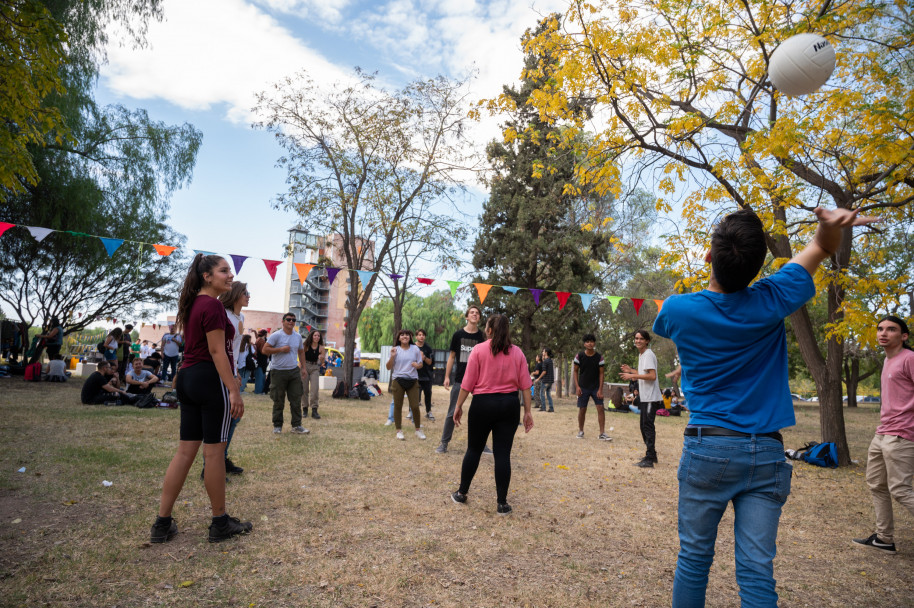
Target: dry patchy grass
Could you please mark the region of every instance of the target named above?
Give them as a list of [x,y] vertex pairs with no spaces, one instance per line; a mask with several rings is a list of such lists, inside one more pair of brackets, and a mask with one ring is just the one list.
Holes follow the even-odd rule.
[[[643,451],[636,415],[606,414],[615,442],[598,442],[595,411],[589,411],[585,440],[576,440],[576,409],[570,399],[557,399],[557,414],[535,413],[536,428],[528,435],[518,433],[512,458],[511,517],[496,516],[491,460],[483,460],[465,507],[448,499],[458,482],[465,432],[458,429],[449,454],[434,454],[447,395],[436,387],[437,422],[426,425],[429,441],[395,441],[393,427],[384,427],[388,400],[337,401],[322,393],[321,421],[310,421],[311,436],[272,435],[268,398],[246,395],[247,412],[235,435],[231,456],[247,470],[228,485],[229,511],[256,524],[251,536],[216,545],[207,544],[208,502],[195,465],[175,512],[181,533],[167,545],[148,545],[148,531],[156,510],[162,478],[176,444],[178,412],[78,405],[78,381],[63,385],[35,385],[0,379],[0,604],[11,606],[599,606],[653,607],[669,605],[678,544],[676,533],[676,471],[686,417],[657,419],[660,465],[651,471],[632,467]],[[834,471],[796,464],[791,497],[782,516],[775,570],[783,606],[910,606],[914,542],[914,520],[896,508],[900,554],[892,558],[852,548],[849,538],[870,533],[873,517],[862,465]],[[722,523],[707,605],[726,607],[739,605],[733,570],[732,511]],[[853,456],[862,460],[879,415],[873,408],[845,410]],[[788,448],[819,436],[817,409],[798,406],[798,426],[785,432]]]

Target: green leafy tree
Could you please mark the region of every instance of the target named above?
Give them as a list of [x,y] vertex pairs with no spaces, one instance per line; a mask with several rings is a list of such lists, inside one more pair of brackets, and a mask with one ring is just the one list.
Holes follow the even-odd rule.
[[395,333],[400,328],[410,329],[414,332],[423,328],[427,333],[427,344],[434,349],[449,349],[452,333],[464,324],[463,312],[455,308],[449,291],[442,290],[425,297],[420,297],[411,293],[406,295],[403,310],[403,318],[399,326],[394,319],[394,306],[391,298],[382,298],[364,311],[359,324],[358,330],[361,337],[363,350],[367,352],[379,352],[382,345],[392,345]]

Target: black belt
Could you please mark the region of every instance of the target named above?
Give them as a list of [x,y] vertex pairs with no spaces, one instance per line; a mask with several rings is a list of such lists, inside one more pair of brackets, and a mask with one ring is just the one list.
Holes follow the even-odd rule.
[[684,431],[684,436],[713,436],[736,437],[767,437],[772,438],[778,441],[783,445],[783,438],[780,432],[776,432],[753,434],[745,433],[721,427],[686,427]]

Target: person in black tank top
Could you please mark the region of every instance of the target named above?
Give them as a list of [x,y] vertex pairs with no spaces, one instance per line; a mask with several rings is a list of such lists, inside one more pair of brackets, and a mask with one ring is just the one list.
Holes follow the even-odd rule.
[[324,364],[325,352],[322,335],[318,330],[312,329],[304,343],[305,353],[304,369],[302,371],[303,390],[301,404],[303,416],[307,417],[310,406],[312,419],[321,419],[318,410],[318,404],[320,367]]

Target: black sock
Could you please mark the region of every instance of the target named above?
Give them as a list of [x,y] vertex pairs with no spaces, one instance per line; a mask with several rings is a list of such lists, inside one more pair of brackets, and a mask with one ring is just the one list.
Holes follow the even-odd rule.
[[224,513],[220,516],[214,516],[212,519],[212,523],[219,525],[223,525],[227,522],[229,517],[227,514],[228,513]]
[[166,523],[170,524],[173,518],[170,516],[162,517],[164,516],[157,516],[156,524],[164,524]]

